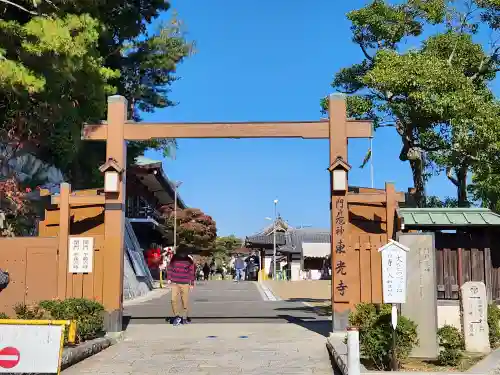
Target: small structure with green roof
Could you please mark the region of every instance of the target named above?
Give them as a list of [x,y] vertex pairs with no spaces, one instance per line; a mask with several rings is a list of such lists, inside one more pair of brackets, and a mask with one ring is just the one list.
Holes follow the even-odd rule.
[[400,230],[422,229],[430,229],[434,230],[444,228],[456,229],[462,227],[485,228],[496,226],[500,226],[500,215],[486,208],[399,208],[398,213],[400,221]]
[[493,301],[500,301],[500,250],[498,238],[500,231],[500,215],[486,208],[411,208],[406,207],[397,209],[397,231],[404,232],[434,232],[435,244],[437,292],[438,299],[453,300],[458,300],[460,286],[467,281],[482,281],[486,285],[488,300]]

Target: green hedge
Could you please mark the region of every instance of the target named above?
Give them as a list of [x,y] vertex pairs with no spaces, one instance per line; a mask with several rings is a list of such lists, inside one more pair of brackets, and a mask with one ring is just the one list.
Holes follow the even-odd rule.
[[[362,356],[371,361],[374,366],[380,370],[389,370],[390,368],[392,353],[392,337],[393,329],[391,323],[391,305],[386,304],[382,305],[363,303],[356,305],[355,310],[349,314],[349,322],[351,326],[358,327],[360,338],[360,351]],[[414,347],[418,345],[417,326],[414,322],[403,316],[399,316],[396,332],[396,355],[398,362],[407,358]]]
[[463,352],[465,348],[464,338],[460,330],[453,326],[449,325],[445,325],[438,329],[437,333],[440,349],[438,357],[438,363],[443,366],[457,366],[461,363],[463,356]]
[[500,344],[500,310],[497,305],[493,303],[488,306],[488,311],[487,320],[489,328],[489,339],[491,348],[497,348]]
[[30,306],[24,305],[18,305],[14,308],[17,319],[42,319],[65,320],[75,320],[77,324],[77,343],[98,337],[104,335],[104,324],[103,319],[104,307],[99,303],[91,300],[76,298],[62,300],[50,300],[40,301],[38,304]]

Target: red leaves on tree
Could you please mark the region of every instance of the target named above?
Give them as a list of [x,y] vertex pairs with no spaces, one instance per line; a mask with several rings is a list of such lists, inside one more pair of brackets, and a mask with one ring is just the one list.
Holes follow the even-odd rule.
[[7,179],[0,181],[0,212],[7,214],[21,214],[25,212],[26,208],[26,192],[21,189],[18,182],[15,178],[12,177]]
[[[177,244],[184,245],[200,250],[211,249],[217,236],[216,223],[211,216],[207,215],[200,210],[195,208],[189,208],[185,209],[177,209]],[[174,210],[169,206],[164,206],[161,210],[167,221],[168,226],[173,228],[174,218],[175,217]]]

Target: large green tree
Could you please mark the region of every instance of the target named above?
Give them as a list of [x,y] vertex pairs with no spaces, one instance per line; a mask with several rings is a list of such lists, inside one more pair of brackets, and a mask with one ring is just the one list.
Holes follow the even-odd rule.
[[[169,10],[170,4],[162,0],[145,0],[140,2],[129,0],[66,1],[62,0],[6,1],[0,2],[0,98],[0,142],[11,143],[13,152],[22,148],[61,168],[76,188],[102,184],[96,167],[105,160],[104,144],[80,141],[82,123],[95,123],[105,118],[107,95],[118,93],[128,98],[130,117],[140,121],[140,112],[149,112],[176,104],[169,99],[169,87],[176,79],[175,68],[193,49],[184,37],[181,24],[174,15],[171,22],[154,28],[152,24],[161,14]],[[162,149],[167,154],[176,143],[168,139],[129,143],[129,155],[131,160],[148,148]],[[4,155],[3,162],[8,161],[8,155]]]
[[243,243],[241,239],[233,235],[228,235],[230,236],[225,236],[217,237],[214,243],[213,254],[213,258],[223,263],[227,263],[232,255],[234,250],[241,248]]
[[[496,0],[408,0],[392,4],[382,0],[373,0],[364,8],[350,12],[347,16],[352,23],[353,41],[360,46],[362,61],[337,72],[331,86],[349,95],[347,99],[349,116],[373,120],[376,127],[393,127],[401,138],[400,160],[409,162],[412,171],[416,202],[420,207],[425,205],[425,182],[431,166],[444,171],[457,188],[458,205],[467,205],[467,174],[473,166],[483,160],[498,137],[497,119],[499,107],[488,86],[489,82],[494,79],[499,67],[499,48],[495,46],[490,50],[475,40],[476,34],[486,28],[494,33],[500,25],[500,2]],[[322,105],[325,110],[327,105],[323,99]]]

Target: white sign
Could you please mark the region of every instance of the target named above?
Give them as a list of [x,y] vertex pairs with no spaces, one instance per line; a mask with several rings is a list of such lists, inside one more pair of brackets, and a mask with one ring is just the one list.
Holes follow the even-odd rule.
[[69,273],[91,273],[93,268],[94,241],[94,237],[70,237],[69,242],[69,251],[68,258],[69,266],[68,264]]
[[383,299],[384,303],[398,304],[406,302],[406,288],[407,278],[406,253],[410,250],[407,247],[391,239],[390,242],[378,250],[382,256],[382,272],[383,294]]
[[10,325],[0,324],[0,373],[7,373],[11,374],[22,373],[58,373],[60,360],[60,351],[63,339],[62,334],[63,330],[63,326],[55,325],[50,326],[22,325]]

